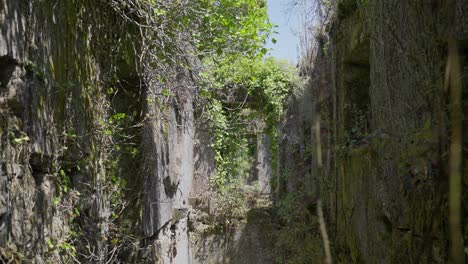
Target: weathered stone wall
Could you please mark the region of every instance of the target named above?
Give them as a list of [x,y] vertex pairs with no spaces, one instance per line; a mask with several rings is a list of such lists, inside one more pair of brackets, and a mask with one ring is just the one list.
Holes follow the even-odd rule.
[[[192,104],[193,84],[186,70],[166,76],[174,96],[161,96],[162,85],[141,73],[134,52],[140,45],[138,37],[132,35],[135,27],[125,22],[107,3],[88,1],[2,1],[0,5],[0,158],[0,259],[13,257],[39,263],[77,258],[81,262],[100,263],[112,261],[136,262],[189,263],[188,223],[188,196],[192,187],[194,130]],[[136,245],[141,242],[143,251]]]
[[269,136],[265,133],[260,133],[257,135],[256,146],[256,173],[257,179],[259,184],[260,192],[266,194],[270,194],[271,190],[271,178],[273,174],[272,161],[273,157],[271,151],[271,140]]
[[[78,20],[87,20],[94,13],[84,14],[79,12],[78,7],[69,2],[3,1],[0,5],[0,72],[1,80],[0,89],[1,127],[0,212],[2,224],[0,246],[5,253],[38,262],[59,258],[57,248],[69,239],[69,222],[76,217],[73,209],[80,200],[82,212],[92,212],[91,219],[97,220],[87,227],[96,231],[88,243],[100,258],[106,251],[96,238],[106,233],[107,227],[98,223],[108,217],[104,195],[99,188],[83,201],[78,196],[78,190],[86,195],[105,174],[102,161],[106,159],[106,151],[95,151],[106,138],[97,136],[100,127],[96,121],[106,116],[107,106],[104,95],[100,93],[98,84],[100,68],[89,48],[93,40],[78,24]],[[71,187],[79,177],[83,185]],[[97,34],[99,30],[90,25],[87,29]],[[79,148],[78,144],[85,144],[89,148]],[[101,16],[103,23],[108,17]],[[71,134],[79,136],[70,139]],[[87,183],[92,188],[84,188]]]
[[192,188],[190,196],[196,198],[205,197],[209,197],[214,194],[212,189],[210,187],[210,181],[216,174],[216,166],[215,151],[213,147],[214,142],[214,138],[207,122],[198,121],[195,130],[194,157],[194,171]]
[[[457,1],[447,5],[437,1],[360,1],[346,0],[337,2],[337,9],[329,28],[330,48],[326,57],[317,56],[316,67],[323,66],[323,60],[329,61],[331,66],[328,70],[332,80],[325,90],[333,92],[324,102],[332,107],[316,108],[315,103],[325,97],[316,97],[308,105],[322,116],[322,129],[321,141],[325,144],[331,140],[331,148],[323,147],[321,152],[328,153],[329,160],[325,162],[323,170],[316,172],[312,169],[311,189],[318,188],[317,194],[325,203],[328,229],[332,237],[332,244],[338,262],[349,263],[385,263],[428,262],[445,263],[448,258],[448,169],[447,157],[449,128],[447,96],[444,90],[445,67],[447,60],[447,40],[450,33],[454,32],[459,41],[462,53],[465,49],[468,18],[465,1]],[[322,78],[317,78],[317,71],[312,71],[312,80],[319,87]],[[304,174],[300,173],[297,177],[302,180]],[[467,215],[465,206],[461,215]],[[305,167],[299,165],[299,173]],[[465,218],[462,225],[468,225]]]
[[[195,133],[193,106],[195,87],[190,72],[174,65],[165,69],[166,83],[160,83],[151,72],[141,72],[134,52],[141,45],[132,25],[127,25],[104,1],[45,1],[5,0],[0,3],[0,260],[15,258],[38,263],[66,261],[75,258],[82,262],[100,263],[116,261],[131,263],[269,263],[273,261],[271,250],[272,212],[252,211],[236,230],[223,230],[218,234],[204,233],[203,226],[191,226],[190,221],[205,221],[192,216],[190,197],[210,196],[209,180],[216,172],[209,131],[201,126],[199,133]],[[446,262],[448,251],[447,195],[448,191],[447,155],[449,128],[447,97],[444,89],[447,37],[452,29],[459,41],[463,58],[466,62],[468,29],[466,1],[456,1],[456,9],[451,10],[439,1],[406,1],[390,0],[366,1],[344,0],[338,2],[335,16],[330,27],[330,49],[318,55],[310,84],[303,93],[290,96],[280,132],[280,153],[270,153],[269,138],[261,134],[256,135],[257,148],[255,170],[263,192],[269,192],[272,158],[277,154],[278,177],[273,185],[280,201],[282,196],[300,191],[307,211],[314,215],[317,198],[323,201],[329,233],[337,262],[353,263]],[[125,113],[126,127],[119,127],[113,114]],[[467,215],[468,194],[464,192],[463,216]],[[463,219],[465,239],[468,239],[468,221]],[[466,91],[464,87],[464,108],[467,115]],[[464,187],[468,186],[468,177],[464,174]]]
[[[319,198],[323,201],[335,261],[342,263],[446,263],[449,257],[448,192],[448,156],[450,125],[448,95],[444,88],[445,68],[447,61],[447,39],[452,32],[458,40],[462,59],[466,61],[468,15],[466,1],[366,1],[345,0],[337,1],[334,16],[327,28],[328,36],[317,36],[318,52],[310,68],[301,69],[311,77],[304,95],[290,97],[281,138],[279,158],[279,197],[298,190],[305,192],[304,204]],[[464,191],[462,217],[465,242],[467,231],[466,209],[467,193]],[[466,115],[466,83],[463,77],[464,88],[463,107]],[[321,144],[321,154],[316,151],[317,141]],[[320,129],[316,129],[317,116],[321,122]],[[316,161],[323,158],[322,168]],[[467,154],[464,150],[465,173]],[[463,188],[467,187],[466,172]],[[326,55],[324,41],[328,41]],[[463,72],[468,71],[464,61]]]
[[228,223],[216,223],[213,219],[214,215],[209,212],[197,211],[193,211],[191,217],[192,222],[190,232],[191,250],[192,257],[189,263],[196,264],[219,264],[223,263],[246,264],[252,263],[261,264],[273,263],[275,256],[273,250],[273,232],[275,228],[271,207],[257,206],[247,212],[244,218],[240,219],[233,219]]
[[[164,72],[144,71],[140,61],[141,37],[135,25],[125,19],[106,1],[78,1],[60,0],[46,1],[6,0],[0,2],[0,262],[12,259],[36,263],[77,261],[85,263],[190,263],[202,260],[192,254],[189,230],[190,211],[189,197],[209,196],[209,178],[215,174],[214,150],[210,147],[210,133],[202,129],[195,135],[193,104],[195,89],[191,71],[175,65],[165,65]],[[246,246],[262,243],[260,230],[239,228],[233,246],[241,248],[230,261],[250,261],[248,256],[255,256],[252,263],[264,263],[269,256],[260,254],[248,255]],[[261,162],[263,185],[267,186],[268,166]],[[268,153],[264,152],[258,158],[268,160]],[[165,81],[161,83],[157,76],[164,76]],[[227,253],[236,249],[223,247]]]
[[144,172],[145,176],[144,193],[143,227],[145,236],[150,238],[150,242],[156,247],[157,260],[161,263],[190,263],[190,250],[188,228],[189,214],[189,196],[192,189],[193,169],[194,128],[193,121],[192,96],[194,88],[187,74],[181,72],[174,73],[174,79],[170,80],[171,90],[176,93],[174,97],[167,98],[168,102],[161,102],[155,95],[160,93],[164,85],[152,84],[147,91],[147,108],[148,118],[145,124],[144,147]]
[[[338,208],[336,236],[339,250],[346,250],[354,262],[361,261],[387,263],[411,261],[424,262],[445,262],[447,258],[448,241],[447,224],[447,184],[448,174],[443,153],[447,148],[447,124],[439,118],[445,115],[443,83],[444,69],[447,57],[445,47],[451,24],[449,17],[451,7],[437,6],[422,2],[418,4],[398,1],[375,1],[368,4],[354,3],[357,11],[345,10],[344,4],[338,7],[338,16],[333,34],[336,56],[336,73],[338,141],[345,147],[336,167],[338,192],[337,199]],[[466,23],[466,16],[461,15],[459,23]],[[362,115],[363,124],[355,115]]]
[[280,127],[279,140],[279,148],[277,170],[276,188],[275,192],[280,195],[296,191],[303,188],[312,188],[316,184],[311,184],[311,165],[312,167],[310,139],[311,141],[311,129],[313,110],[311,105],[312,99],[312,94],[310,89],[305,89],[304,91],[290,96],[287,101],[285,115]]

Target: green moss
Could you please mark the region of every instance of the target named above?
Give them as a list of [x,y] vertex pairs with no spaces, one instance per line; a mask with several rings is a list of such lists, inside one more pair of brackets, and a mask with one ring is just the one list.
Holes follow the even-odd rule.
[[342,19],[343,19],[351,14],[357,9],[358,5],[357,1],[355,0],[338,0],[337,5],[337,13],[339,18]]

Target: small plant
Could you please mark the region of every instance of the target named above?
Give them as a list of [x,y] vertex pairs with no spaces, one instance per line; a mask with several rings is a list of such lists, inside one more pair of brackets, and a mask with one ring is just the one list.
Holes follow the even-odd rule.
[[215,213],[215,221],[219,224],[224,226],[228,226],[232,224],[237,220],[239,220],[243,218],[247,209],[246,204],[245,195],[242,191],[240,187],[233,184],[231,184],[219,191],[217,201],[217,207]]
[[60,263],[78,262],[76,258],[77,254],[77,250],[73,244],[72,243],[73,239],[74,241],[73,233],[72,233],[67,237],[66,237],[64,241],[59,241],[48,238],[45,241],[47,245],[47,252],[50,256],[48,257],[51,259],[60,259]]

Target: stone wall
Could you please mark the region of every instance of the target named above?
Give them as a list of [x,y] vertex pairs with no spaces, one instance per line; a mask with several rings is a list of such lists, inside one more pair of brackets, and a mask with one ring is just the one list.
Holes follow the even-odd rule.
[[[357,11],[351,12],[338,19],[332,40],[336,46],[334,51],[342,56],[336,56],[336,73],[338,141],[345,143],[346,150],[337,166],[337,228],[338,244],[349,252],[354,262],[365,261],[387,263],[411,261],[422,262],[445,262],[448,257],[447,208],[448,179],[447,160],[443,153],[447,150],[448,124],[439,117],[446,114],[443,77],[447,58],[446,49],[448,35],[453,28],[449,18],[451,6],[436,6],[422,2],[418,4],[398,1],[377,1],[367,4],[357,4]],[[467,24],[467,15],[459,14],[457,24]],[[365,123],[356,120],[356,113],[361,114]],[[359,134],[350,133],[354,128]]]
[[[213,237],[204,242],[194,243],[190,240],[197,232],[189,233],[190,221],[195,221],[189,198],[211,197],[210,178],[217,172],[209,129],[199,125],[196,133],[193,108],[196,89],[193,78],[195,66],[191,70],[172,64],[153,71],[143,69],[141,54],[142,36],[134,23],[123,18],[110,2],[86,0],[82,1],[62,0],[42,1],[6,0],[0,2],[0,262],[9,261],[40,263],[49,262],[54,263],[76,261],[84,263],[203,263],[202,258],[210,258],[214,264],[229,261],[236,263],[269,263],[269,254],[244,253],[263,246],[262,232],[246,223],[236,231],[233,244],[209,248],[226,252],[223,256],[232,256],[219,262],[211,254],[199,257],[200,244],[220,238]],[[259,165],[265,189],[268,184],[268,167],[262,161]],[[268,159],[268,153],[259,151],[259,159]],[[182,55],[192,61],[188,51]],[[165,81],[158,80],[157,75],[164,76]]]
[[177,72],[175,67],[168,79],[176,96],[168,98],[159,96],[162,86],[147,75],[141,73],[133,51],[138,50],[140,43],[133,25],[125,22],[108,4],[91,1],[8,1],[0,3],[0,186],[0,260],[14,258],[37,263],[67,261],[75,258],[81,262],[99,263],[120,261],[141,263],[142,259],[152,263],[160,260],[164,263],[189,263],[189,249],[187,225],[188,197],[192,187],[194,130],[192,103],[193,85],[187,71]]
[[154,96],[161,92],[162,85],[152,84],[147,91],[147,108],[148,118],[145,123],[145,128],[143,152],[145,157],[144,166],[145,181],[144,186],[144,196],[143,225],[145,237],[149,237],[158,254],[157,259],[160,263],[189,263],[190,255],[188,227],[189,215],[189,197],[192,190],[194,134],[192,102],[193,85],[186,74],[174,72],[174,79],[170,81],[171,88],[176,94],[175,98],[170,98],[163,104]]
[[[429,262],[444,263],[448,260],[449,244],[448,221],[448,141],[450,130],[448,95],[444,89],[445,68],[447,61],[447,39],[452,32],[457,37],[463,60],[466,55],[466,28],[468,21],[465,1],[456,1],[445,4],[439,1],[364,1],[344,0],[337,2],[334,17],[328,26],[329,47],[326,56],[317,55],[313,69],[307,72],[311,77],[310,91],[319,95],[311,100],[294,99],[297,105],[306,102],[306,107],[322,117],[321,138],[324,167],[317,171],[314,166],[288,164],[288,158],[294,153],[299,161],[306,160],[301,154],[300,141],[313,149],[316,143],[314,131],[311,136],[303,133],[304,127],[315,128],[313,123],[293,126],[301,129],[289,131],[285,134],[293,148],[292,153],[284,144],[280,155],[284,156],[283,174],[293,172],[293,178],[280,185],[280,193],[300,183],[309,181],[303,175],[310,175],[310,181],[306,184],[314,197],[324,200],[328,228],[336,261],[342,263],[425,263]],[[286,123],[297,124],[309,121],[291,108]],[[312,150],[312,165],[319,154]],[[325,70],[331,78],[321,76],[319,72]],[[463,223],[465,230],[468,223],[465,216]],[[461,215],[466,215],[466,203]],[[463,188],[467,188],[465,175]],[[466,97],[463,104],[466,110]],[[317,49],[323,50],[323,45]]]
[[[87,227],[104,236],[108,227],[99,223],[108,217],[104,195],[99,189],[84,200],[78,196],[80,192],[85,195],[91,190],[84,185],[96,188],[98,184],[92,179],[98,179],[105,174],[102,161],[106,159],[106,151],[96,152],[92,147],[99,148],[105,137],[92,132],[101,129],[96,120],[106,117],[107,105],[98,85],[100,66],[93,61],[97,58],[89,51],[89,45],[95,41],[89,36],[81,36],[83,28],[77,26],[77,7],[68,2],[42,3],[31,1],[3,1],[0,5],[0,76],[1,80],[0,89],[0,143],[1,149],[0,192],[2,228],[0,236],[0,246],[4,252],[37,262],[59,258],[58,252],[53,250],[66,241],[70,231],[69,222],[76,217],[72,210],[79,202],[81,210],[92,212],[93,223]],[[98,258],[106,254],[102,244],[95,239],[98,235],[88,241]],[[79,162],[87,159],[87,163],[81,170],[77,169]],[[71,188],[71,184],[79,178],[82,184]],[[78,144],[86,144],[88,148],[78,148]],[[107,23],[108,17],[102,16],[102,22]],[[91,24],[89,30],[99,33]],[[81,20],[90,18],[82,14]],[[94,84],[97,91],[89,88]],[[72,133],[78,137],[68,138]],[[81,68],[76,65],[86,65]]]

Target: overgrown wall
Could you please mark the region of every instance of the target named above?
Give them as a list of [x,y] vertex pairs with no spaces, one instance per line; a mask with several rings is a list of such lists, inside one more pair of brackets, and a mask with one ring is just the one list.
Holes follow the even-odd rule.
[[[65,249],[69,240],[71,222],[77,220],[77,226],[88,228],[93,235],[82,233],[78,235],[93,249],[97,258],[102,258],[106,253],[105,247],[97,238],[108,235],[108,227],[105,223],[109,216],[108,204],[105,191],[100,187],[106,174],[104,161],[109,157],[104,145],[108,138],[100,121],[108,116],[108,105],[101,81],[106,80],[100,73],[108,61],[99,58],[99,51],[93,52],[89,46],[99,44],[94,35],[105,34],[91,21],[91,17],[103,7],[98,4],[90,5],[87,1],[78,6],[69,1],[46,2],[32,1],[2,1],[0,10],[1,16],[0,56],[1,60],[1,164],[1,209],[2,223],[1,237],[2,255],[33,260],[39,262],[59,258],[60,250]],[[94,17],[102,24],[113,23],[111,16]],[[90,223],[80,222],[83,216],[90,219]],[[82,25],[83,20],[88,22],[88,28]],[[73,208],[79,208],[79,213]]]
[[0,261],[30,261],[35,263],[77,261],[88,263],[122,262],[127,263],[157,262],[166,263],[186,263],[189,259],[187,220],[188,196],[192,186],[193,124],[192,98],[193,85],[187,72],[174,67],[166,77],[174,96],[161,96],[162,85],[154,81],[153,74],[144,72],[138,56],[142,38],[134,24],[122,18],[115,6],[117,2],[93,1],[8,1],[0,3],[0,194]]
[[[328,44],[319,43],[319,49],[326,53],[325,57],[318,53],[313,63],[316,67],[306,72],[311,76],[310,90],[317,95],[308,106],[322,117],[320,129],[310,135],[309,145],[314,148],[319,130],[324,166],[321,170],[314,171],[314,165],[310,170],[310,189],[313,196],[324,201],[327,224],[335,260],[342,263],[446,263],[449,257],[448,188],[449,172],[448,159],[450,128],[449,95],[444,87],[447,59],[447,40],[452,33],[458,40],[462,61],[466,56],[468,15],[465,1],[363,1],[345,0],[337,2],[333,18],[327,27]],[[463,192],[462,222],[465,242],[467,238],[467,192]],[[304,166],[298,166],[298,178],[302,180]],[[464,88],[463,106],[466,111],[466,82]],[[463,190],[467,187],[466,172],[463,179]],[[312,161],[319,153],[312,151]],[[299,117],[295,122],[307,121]],[[464,149],[465,169],[467,154]],[[308,126],[314,129],[314,121]],[[320,72],[326,71],[327,76],[323,76]]]

